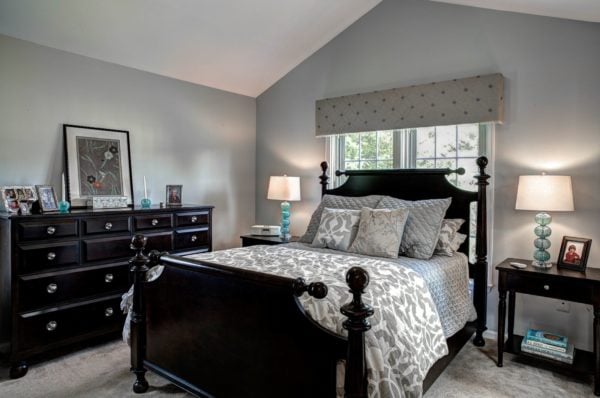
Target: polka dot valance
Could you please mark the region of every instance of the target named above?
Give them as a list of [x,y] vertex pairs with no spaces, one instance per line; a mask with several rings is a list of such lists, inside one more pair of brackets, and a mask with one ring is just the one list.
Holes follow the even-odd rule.
[[504,77],[500,74],[486,75],[452,80],[345,96],[320,100],[316,101],[316,136],[323,136],[359,132],[417,127],[435,126],[470,123],[493,122],[502,123],[504,112]]

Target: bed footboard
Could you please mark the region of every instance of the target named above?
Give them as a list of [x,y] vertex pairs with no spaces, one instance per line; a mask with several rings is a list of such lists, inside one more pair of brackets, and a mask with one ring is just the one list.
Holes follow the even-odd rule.
[[[348,331],[348,339],[330,332],[308,317],[297,298],[305,292],[318,299],[326,296],[328,287],[319,282],[307,284],[304,280],[276,276],[153,252],[147,258],[143,252],[146,238],[137,234],[130,245],[137,253],[130,261],[134,282],[134,291],[131,324],[131,370],[135,375],[134,392],[143,394],[149,387],[144,375],[147,370],[151,370],[197,396],[206,397],[336,397],[336,366],[339,359],[346,359],[345,397],[362,398],[367,396],[364,332],[370,328],[367,318],[373,314],[373,309],[362,302],[361,295],[369,280],[367,272],[357,267],[349,269],[346,278],[354,299],[341,308],[347,318],[343,325]],[[153,282],[146,282],[146,271],[157,263],[165,266],[161,276]]]

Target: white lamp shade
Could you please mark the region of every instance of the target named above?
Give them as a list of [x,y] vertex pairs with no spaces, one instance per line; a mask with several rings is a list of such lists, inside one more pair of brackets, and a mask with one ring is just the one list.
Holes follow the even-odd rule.
[[518,188],[515,209],[520,210],[551,211],[574,211],[573,197],[571,180],[571,176],[543,175],[526,175],[519,177]]
[[278,176],[271,176],[270,178],[268,190],[267,199],[289,201],[297,201],[301,200],[300,189],[300,177]]

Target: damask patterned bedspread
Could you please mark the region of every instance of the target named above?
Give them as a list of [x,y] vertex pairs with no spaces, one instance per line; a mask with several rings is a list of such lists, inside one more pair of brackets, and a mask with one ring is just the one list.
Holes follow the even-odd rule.
[[345,318],[340,312],[340,306],[351,301],[351,295],[345,281],[345,272],[354,265],[365,269],[370,274],[370,282],[363,299],[375,309],[373,317],[369,318],[372,328],[365,335],[370,398],[418,397],[422,395],[422,383],[430,367],[441,357],[449,353],[437,310],[426,283],[418,273],[407,267],[400,267],[392,262],[368,257],[360,257],[281,246],[252,246],[189,256],[196,259],[293,278],[302,277],[308,282],[321,281],[329,287],[329,293],[325,299],[317,300],[305,294],[299,299],[308,314],[321,325],[333,332],[346,335],[342,325]]
[[[476,320],[476,313],[472,298],[469,294],[468,283],[468,261],[466,256],[460,252],[451,257],[436,255],[427,260],[404,257],[393,259],[382,259],[416,271],[426,282],[438,312],[446,338],[450,337],[463,328],[467,321]],[[340,253],[329,249],[314,248],[309,245],[301,243],[289,243],[285,247],[307,250],[318,251],[328,253]],[[346,253],[350,256],[366,257],[359,254]]]

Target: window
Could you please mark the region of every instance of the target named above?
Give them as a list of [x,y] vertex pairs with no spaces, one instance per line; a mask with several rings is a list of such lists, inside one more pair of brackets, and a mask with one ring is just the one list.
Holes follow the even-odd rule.
[[449,180],[460,188],[473,191],[477,190],[476,182],[473,177],[479,172],[475,161],[477,157],[488,153],[487,147],[490,124],[463,124],[461,125],[439,126],[418,128],[357,133],[335,136],[330,139],[330,163],[333,169],[379,169],[402,168],[449,168],[454,169],[462,167],[467,171],[464,175],[451,174]]

